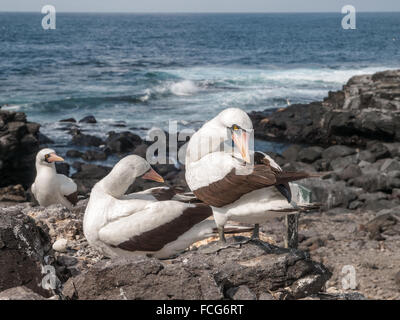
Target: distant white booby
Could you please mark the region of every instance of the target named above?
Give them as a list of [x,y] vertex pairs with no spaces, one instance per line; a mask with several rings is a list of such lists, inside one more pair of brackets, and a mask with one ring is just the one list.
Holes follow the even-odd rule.
[[[306,210],[317,207],[315,204],[302,204],[297,205],[292,197],[289,182],[321,175],[304,172],[284,172],[274,160],[267,155],[259,152],[254,153],[254,165],[250,163],[249,136],[252,126],[251,120],[243,110],[232,108],[223,111],[213,119],[206,123],[193,135],[188,144],[185,164],[186,168],[186,181],[196,197],[213,208],[214,219],[219,229],[220,239],[224,241],[224,227],[228,220],[257,224],[254,236],[258,237],[258,224],[263,223],[274,217],[285,214],[289,212]],[[227,141],[231,137],[239,151],[240,155],[233,154],[221,151],[221,141]]]
[[36,177],[31,189],[34,196],[40,205],[45,207],[54,204],[61,204],[70,209],[74,205],[77,203],[77,186],[73,180],[66,176],[61,174],[57,174],[55,166],[55,162],[64,161],[64,159],[57,155],[53,149],[45,148],[38,152],[36,159]]
[[84,233],[90,245],[98,249],[105,255],[110,257],[149,254],[158,258],[167,258],[183,251],[195,242],[202,240],[216,234],[217,230],[214,221],[206,219],[212,215],[212,210],[209,206],[202,203],[187,203],[171,200],[159,201],[161,194],[163,199],[171,199],[175,197],[167,188],[154,188],[141,192],[128,195],[123,195],[137,177],[163,182],[163,178],[156,173],[145,159],[135,155],[130,155],[119,161],[108,175],[93,187],[88,205],[85,212],[83,225]]

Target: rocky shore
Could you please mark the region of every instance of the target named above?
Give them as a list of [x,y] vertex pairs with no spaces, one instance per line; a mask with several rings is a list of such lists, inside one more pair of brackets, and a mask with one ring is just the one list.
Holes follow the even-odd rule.
[[[241,246],[237,242],[239,238],[229,238],[230,247],[215,252],[215,242],[200,243],[175,259],[161,261],[143,257],[131,260],[107,260],[89,247],[82,233],[82,221],[88,195],[93,185],[111,170],[109,166],[100,164],[111,157],[118,158],[132,153],[144,156],[149,143],[119,123],[119,132],[108,132],[106,137],[88,134],[84,125],[97,126],[97,121],[93,115],[80,120],[68,119],[61,120],[62,128],[72,136],[67,152],[63,155],[69,161],[56,168],[60,172],[69,175],[76,181],[81,200],[71,212],[59,205],[46,208],[35,206],[28,189],[34,177],[34,157],[40,146],[53,146],[51,139],[40,134],[38,124],[28,122],[23,113],[0,110],[0,255],[0,273],[7,276],[0,277],[0,299],[176,299],[400,299],[400,121],[400,69],[351,78],[341,91],[330,92],[324,101],[290,106],[284,109],[250,113],[257,139],[289,143],[281,154],[270,154],[285,170],[330,171],[329,175],[320,180],[300,181],[303,185],[312,191],[312,201],[323,202],[323,211],[299,217],[299,251],[283,249],[284,222],[280,218],[261,227],[261,241],[253,241]],[[184,177],[184,168],[170,164],[154,166],[169,185],[187,189]],[[52,289],[44,290],[42,280],[50,277],[45,266],[53,267],[56,282]],[[349,266],[355,270],[355,285],[349,288],[342,285]],[[157,185],[149,182],[142,182],[128,192],[138,191]]]

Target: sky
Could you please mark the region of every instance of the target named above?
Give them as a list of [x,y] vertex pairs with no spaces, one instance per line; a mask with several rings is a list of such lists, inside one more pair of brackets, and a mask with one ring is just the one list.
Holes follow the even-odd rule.
[[136,12],[140,13],[149,12],[341,12],[341,8],[345,5],[353,5],[358,12],[369,11],[375,12],[380,11],[400,11],[400,0],[289,0],[0,0],[0,11],[27,11],[40,12],[43,6],[49,4],[54,6],[57,12]]

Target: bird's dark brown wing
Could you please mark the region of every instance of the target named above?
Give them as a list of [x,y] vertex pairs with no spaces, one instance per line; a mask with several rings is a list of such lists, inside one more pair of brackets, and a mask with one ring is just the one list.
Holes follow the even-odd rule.
[[182,211],[182,214],[178,217],[156,228],[133,237],[128,240],[117,245],[121,249],[129,251],[144,251],[153,252],[161,250],[165,245],[174,241],[180,236],[191,228],[196,224],[199,223],[212,215],[212,209],[208,205],[202,204],[196,204],[196,205],[188,207]]
[[300,180],[305,178],[316,177],[320,177],[327,174],[324,173],[290,172],[280,170],[271,165],[269,159],[261,153],[255,153],[255,160],[256,163],[252,172],[247,175],[237,175],[234,169],[223,178],[206,186],[200,188],[192,191],[196,197],[205,203],[212,206],[218,207],[222,207],[236,201],[241,197],[246,194],[259,189],[272,186],[276,187],[286,199],[290,202],[292,197],[289,182]]
[[165,201],[170,200],[176,195],[176,191],[172,188],[169,188],[161,187],[159,188],[155,188],[151,189],[151,195],[152,195],[159,201]]
[[205,203],[217,207],[221,207],[231,203],[237,200],[242,196],[252,191],[276,184],[275,174],[268,165],[255,165],[253,171],[247,175],[237,175],[234,169],[223,178],[206,186],[200,188],[192,191],[196,197]]
[[159,188],[155,188],[151,189],[151,195],[152,195],[157,199],[155,200],[162,201],[173,200],[186,203],[203,203],[198,199],[196,198],[194,194],[186,193],[188,192],[185,193],[183,189],[179,187],[161,187]]
[[[288,203],[290,203],[292,198],[291,190],[289,185],[288,183],[284,183],[282,184],[276,184],[275,186],[280,193],[287,199]],[[270,166],[270,160],[266,157],[264,153],[257,151],[255,151],[254,156],[254,164],[263,164],[269,166]],[[271,167],[271,170],[278,175],[283,171],[276,169],[278,168]]]
[[77,204],[78,200],[78,193],[76,192],[73,193],[69,195],[66,195],[65,197],[74,207]]

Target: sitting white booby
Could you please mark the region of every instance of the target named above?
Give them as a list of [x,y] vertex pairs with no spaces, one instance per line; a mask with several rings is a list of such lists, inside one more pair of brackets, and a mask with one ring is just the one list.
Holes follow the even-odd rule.
[[[301,172],[284,172],[274,160],[267,155],[259,152],[254,153],[254,165],[250,163],[249,138],[253,123],[244,111],[234,108],[230,108],[223,111],[213,119],[206,123],[193,135],[188,144],[186,152],[186,180],[189,187],[197,198],[212,207],[215,221],[219,230],[220,240],[224,242],[224,226],[228,220],[256,224],[254,237],[258,237],[258,224],[263,223],[274,217],[296,211],[302,211],[319,207],[315,204],[296,204],[296,199],[292,199],[289,182],[305,178],[322,176],[320,174]],[[239,152],[224,152],[221,148],[224,142],[231,138]]]
[[36,177],[31,189],[34,196],[40,205],[45,207],[54,204],[61,204],[70,209],[74,205],[78,202],[77,194],[77,186],[73,180],[66,176],[61,174],[57,174],[55,166],[55,162],[64,161],[64,159],[57,155],[53,149],[45,148],[38,152],[36,159]]
[[[168,194],[162,199],[175,198],[167,188],[154,188],[141,192],[128,195],[123,195],[137,177],[163,182],[163,178],[156,173],[145,159],[135,155],[130,155],[119,161],[108,175],[96,184],[92,189],[89,202],[85,212],[83,226],[84,234],[90,245],[98,249],[105,255],[110,257],[123,256],[131,256],[141,254],[149,254],[159,258],[167,258],[185,250],[193,243],[215,235],[217,231],[214,220],[205,220],[212,215],[212,210],[209,206],[202,203],[191,204],[172,200],[158,201],[159,194]],[[232,232],[245,232],[250,228],[238,228]]]

